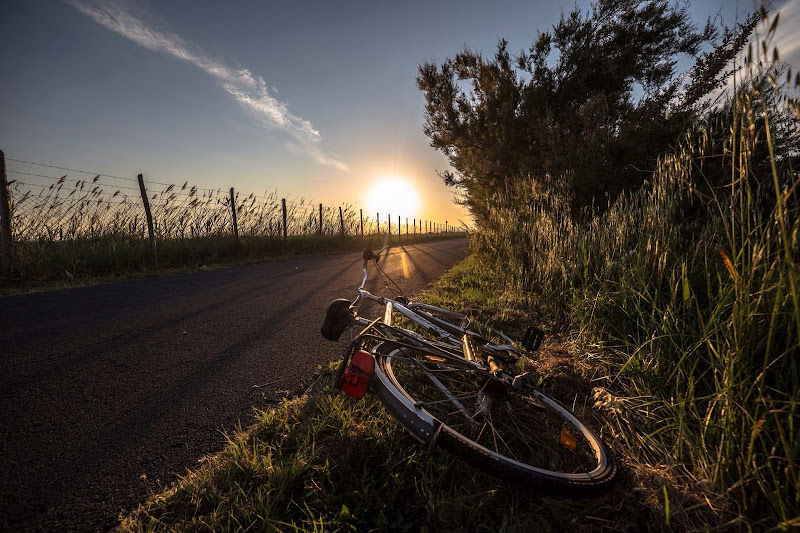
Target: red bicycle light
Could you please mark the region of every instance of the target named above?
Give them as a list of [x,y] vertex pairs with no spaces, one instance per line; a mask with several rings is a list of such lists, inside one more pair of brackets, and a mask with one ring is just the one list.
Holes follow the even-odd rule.
[[358,349],[353,355],[350,364],[345,371],[342,383],[342,390],[351,397],[358,398],[362,397],[365,393],[370,379],[374,374],[375,368],[375,362],[373,356],[369,353]]

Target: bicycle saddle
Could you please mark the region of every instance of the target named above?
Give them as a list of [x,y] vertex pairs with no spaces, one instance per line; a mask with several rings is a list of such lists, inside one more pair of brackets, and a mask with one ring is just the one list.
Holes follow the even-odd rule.
[[331,302],[327,310],[325,319],[320,330],[323,337],[330,341],[338,341],[342,334],[350,324],[351,314],[349,309],[352,302],[346,299],[340,298]]

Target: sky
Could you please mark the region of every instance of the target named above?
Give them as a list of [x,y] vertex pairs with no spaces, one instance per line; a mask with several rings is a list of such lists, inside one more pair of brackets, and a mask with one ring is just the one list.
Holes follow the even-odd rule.
[[[555,24],[562,9],[569,11],[576,2],[540,1],[305,1],[111,0],[4,0],[0,28],[0,148],[10,158],[133,178],[141,172],[146,180],[261,193],[275,191],[281,196],[333,205],[354,204],[368,212],[380,209],[403,216],[442,221],[468,221],[467,211],[453,203],[453,193],[435,173],[449,168],[446,158],[432,148],[423,132],[424,96],[414,83],[421,62],[446,59],[467,47],[492,54],[500,37],[508,39],[511,51],[529,47],[539,31]],[[690,10],[698,25],[718,13],[729,26],[754,8],[751,0],[694,0]],[[780,1],[784,13],[779,38],[783,59],[799,66],[799,40],[793,31],[800,0]],[[10,160],[10,171],[33,168]],[[386,185],[388,179],[403,183],[405,189]]]

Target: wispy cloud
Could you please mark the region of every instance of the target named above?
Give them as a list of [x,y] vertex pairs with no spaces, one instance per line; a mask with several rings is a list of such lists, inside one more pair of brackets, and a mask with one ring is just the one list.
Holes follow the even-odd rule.
[[209,56],[177,35],[152,21],[133,4],[119,0],[102,1],[94,0],[66,0],[75,8],[103,26],[147,49],[169,55],[198,67],[217,81],[223,89],[231,95],[266,127],[280,130],[291,136],[288,145],[293,152],[302,153],[313,158],[317,163],[348,171],[349,167],[333,155],[323,151],[320,146],[320,135],[310,122],[291,113],[286,104],[273,97],[263,78],[252,74],[250,70],[236,67],[223,60]]
[[787,3],[780,8],[780,18],[773,44],[779,51],[782,59],[788,64],[792,66],[795,71],[800,67],[800,33],[797,32],[796,25],[800,20],[800,2],[793,1]]

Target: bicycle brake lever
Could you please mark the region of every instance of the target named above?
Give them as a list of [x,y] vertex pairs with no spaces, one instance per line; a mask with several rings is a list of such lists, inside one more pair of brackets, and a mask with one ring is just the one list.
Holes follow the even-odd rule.
[[390,245],[386,245],[380,249],[377,253],[378,254],[373,254],[373,259],[375,260],[376,264],[379,260],[384,251],[388,252],[389,246]]

